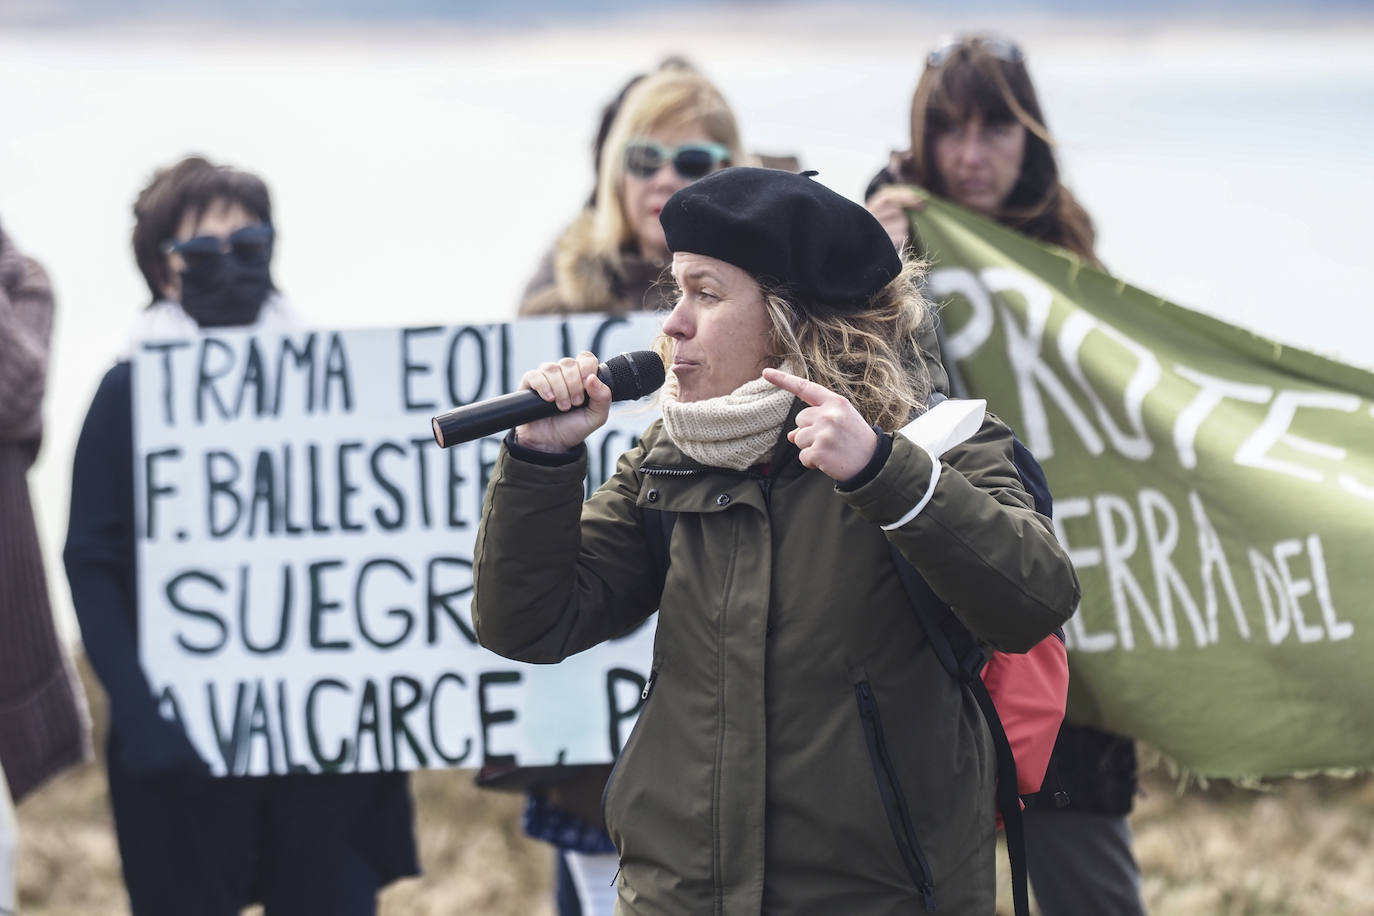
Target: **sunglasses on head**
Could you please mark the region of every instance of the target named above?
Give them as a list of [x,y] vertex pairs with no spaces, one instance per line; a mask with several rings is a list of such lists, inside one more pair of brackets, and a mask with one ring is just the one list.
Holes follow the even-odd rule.
[[1024,53],[1017,43],[1009,39],[987,36],[960,36],[943,39],[927,56],[926,65],[930,68],[938,68],[948,61],[957,51],[966,48],[971,49],[976,48],[1006,63],[1021,63],[1024,59]]
[[730,164],[730,153],[726,147],[717,143],[690,143],[670,148],[649,140],[634,140],[626,146],[624,160],[626,172],[640,178],[649,178],[656,174],[665,163],[671,162],[674,169],[681,178],[692,181],[702,178],[719,167]]
[[226,238],[208,235],[195,237],[179,242],[168,241],[162,246],[165,253],[178,253],[191,269],[206,266],[229,254],[243,265],[260,264],[269,257],[274,234],[273,228],[267,224],[260,224],[239,229]]

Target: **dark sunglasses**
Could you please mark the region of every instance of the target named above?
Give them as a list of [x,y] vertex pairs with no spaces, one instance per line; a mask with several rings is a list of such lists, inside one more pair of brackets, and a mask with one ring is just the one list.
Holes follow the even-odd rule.
[[263,263],[270,255],[274,234],[272,226],[268,224],[259,224],[239,229],[226,238],[208,235],[195,237],[179,242],[167,241],[162,246],[164,253],[178,253],[191,269],[207,266],[228,254],[245,266]]
[[676,172],[681,178],[692,181],[702,178],[719,167],[730,164],[730,153],[726,147],[717,143],[690,143],[671,148],[648,140],[634,140],[625,147],[624,164],[627,172],[639,178],[649,178],[656,174],[665,163],[671,162]]
[[927,56],[926,65],[930,68],[938,68],[948,61],[955,53],[964,48],[976,48],[1006,63],[1021,63],[1024,59],[1024,54],[1020,46],[1010,39],[988,36],[960,36],[942,40]]

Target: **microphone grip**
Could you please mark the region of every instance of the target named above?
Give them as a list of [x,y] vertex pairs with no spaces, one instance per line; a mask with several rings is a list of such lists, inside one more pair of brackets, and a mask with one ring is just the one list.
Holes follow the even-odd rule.
[[[438,446],[445,447],[480,438],[536,420],[557,415],[559,411],[556,403],[544,401],[535,391],[526,389],[457,408],[432,418],[432,430]],[[613,401],[637,399],[655,391],[664,383],[665,371],[661,360],[653,351],[637,351],[619,355],[600,365],[596,374],[600,381],[610,389]],[[583,407],[591,402],[584,400]]]
[[434,417],[431,424],[439,447],[447,447],[487,436],[539,419],[551,416],[559,412],[556,403],[546,401],[532,390],[524,389],[454,409]]

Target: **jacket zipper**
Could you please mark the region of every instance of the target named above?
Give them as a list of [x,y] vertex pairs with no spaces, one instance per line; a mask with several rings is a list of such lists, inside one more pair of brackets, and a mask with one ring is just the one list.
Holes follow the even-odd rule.
[[[719,810],[720,806],[719,785],[722,752],[719,737],[723,732],[723,726],[719,720],[723,714],[719,708],[720,700],[718,700],[717,745],[715,763],[715,781],[712,792],[713,822],[712,826],[713,842],[714,905],[714,913],[719,914],[723,912],[723,888],[721,884],[721,851],[719,847]],[[755,476],[746,471],[734,471],[716,468],[676,468],[647,465],[641,465],[639,471],[647,476],[657,476],[683,478],[702,474],[709,470],[713,473],[724,473],[739,477]],[[640,698],[646,702],[652,691],[657,672],[653,671]],[[618,758],[602,796],[603,821],[605,813],[605,805],[610,786],[619,764]],[[771,479],[767,479],[764,490],[766,507],[771,486]],[[722,613],[719,638],[723,640],[724,617]],[[723,645],[717,645],[718,657],[724,657]]]
[[757,475],[765,506],[769,513],[771,522],[771,495],[775,479],[772,474]]
[[854,685],[870,758],[873,765],[883,806],[893,835],[904,863],[923,899],[926,912],[936,912],[933,876],[915,834],[904,795],[889,753],[876,702],[869,682],[865,680]]
[[703,473],[705,469],[697,468],[672,468],[656,466],[642,465],[639,472],[649,475],[680,477],[690,476]]
[[691,477],[692,474],[701,474],[701,468],[689,467],[652,467],[647,464],[643,464],[639,468],[640,474],[660,475],[660,477]]
[[[618,772],[622,760],[628,747],[629,739],[627,739],[626,745],[617,755],[603,790],[601,801],[601,812],[603,824],[606,818],[606,805],[610,788]],[[652,692],[658,677],[658,667],[653,667],[641,693],[641,706],[639,712],[641,716],[645,710],[645,706]],[[620,874],[618,869],[616,875]]]
[[723,468],[714,468],[694,467],[688,468],[641,465],[639,469],[641,473],[651,476],[685,477],[703,474],[708,471],[714,474],[722,474],[739,477],[750,476],[750,472]]

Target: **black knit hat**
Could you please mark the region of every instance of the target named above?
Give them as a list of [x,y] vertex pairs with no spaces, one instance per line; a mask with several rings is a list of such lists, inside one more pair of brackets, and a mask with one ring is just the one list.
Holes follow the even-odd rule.
[[859,308],[900,273],[901,261],[883,227],[864,207],[847,199],[804,174],[764,168],[734,167],[720,170],[674,193],[659,213],[669,251],[693,253],[715,258],[743,269],[761,282],[782,286],[799,299],[799,305],[811,300],[843,311]]

